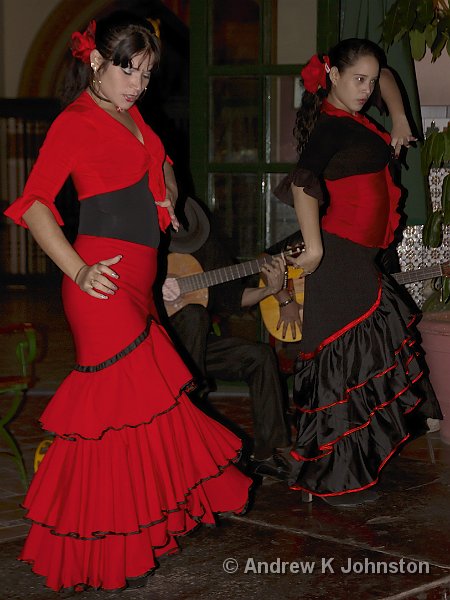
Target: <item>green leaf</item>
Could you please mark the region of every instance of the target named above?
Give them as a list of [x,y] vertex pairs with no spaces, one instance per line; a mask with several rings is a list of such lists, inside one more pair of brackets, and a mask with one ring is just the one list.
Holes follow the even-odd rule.
[[419,61],[423,58],[426,50],[426,34],[414,29],[409,32],[410,43],[411,49],[411,53],[414,60]]
[[434,19],[435,14],[433,2],[432,0],[417,0],[410,3],[416,6],[416,27],[420,29],[424,28],[431,23]]
[[408,31],[406,27],[402,27],[397,33],[395,36],[393,41],[395,42],[395,43],[400,41],[402,38]]
[[442,51],[448,40],[448,36],[444,33],[438,30],[436,38],[431,48],[432,56],[432,63],[441,55]]
[[446,277],[443,277],[442,279],[441,298],[441,302],[446,303],[449,301],[450,297],[450,278]]
[[450,161],[450,129],[447,128],[443,133],[443,135],[445,142],[445,148],[443,157],[443,161],[446,162]]
[[425,29],[425,37],[426,43],[429,48],[431,48],[436,38],[437,33],[437,29],[432,24],[428,24],[426,28]]
[[443,212],[440,210],[436,210],[429,215],[425,224],[422,237],[424,245],[428,247],[435,248],[439,247],[442,241],[442,230]]
[[435,137],[437,133],[433,131],[426,139],[421,151],[421,166],[423,175],[427,177],[431,164],[431,157],[430,159],[432,146]]
[[442,132],[437,132],[435,136],[431,147],[430,152],[431,165],[437,168],[441,166],[446,147],[445,139],[445,134]]
[[443,223],[445,226],[450,225],[450,174],[448,174],[444,177],[442,188],[441,203],[443,214]]
[[424,225],[422,233],[422,241],[424,245],[428,247],[429,245],[430,230],[433,213],[429,213]]
[[385,16],[382,25],[382,37],[384,47],[389,47],[396,40],[400,39],[408,30],[405,23],[405,13],[410,4],[409,0],[398,0],[393,3],[391,7]]

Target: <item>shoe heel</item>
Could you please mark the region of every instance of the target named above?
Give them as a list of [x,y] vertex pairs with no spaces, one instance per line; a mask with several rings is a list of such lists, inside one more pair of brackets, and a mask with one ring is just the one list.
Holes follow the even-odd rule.
[[313,499],[312,494],[308,492],[302,491],[301,494],[301,499],[302,503],[311,503]]

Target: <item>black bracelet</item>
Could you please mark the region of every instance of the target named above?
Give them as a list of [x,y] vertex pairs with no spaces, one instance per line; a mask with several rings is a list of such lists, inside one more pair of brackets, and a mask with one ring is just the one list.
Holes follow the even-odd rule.
[[293,298],[291,297],[281,302],[279,302],[279,307],[281,308],[286,306],[293,302]]

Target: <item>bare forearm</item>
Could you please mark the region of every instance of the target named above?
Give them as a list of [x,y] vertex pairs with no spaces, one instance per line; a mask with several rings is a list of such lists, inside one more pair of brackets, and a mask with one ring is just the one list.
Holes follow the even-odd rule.
[[35,240],[44,251],[64,273],[74,280],[78,272],[86,264],[66,239],[61,229],[54,218],[53,214],[46,206],[39,202],[35,202],[22,217],[27,224]]
[[241,300],[241,307],[246,308],[250,307],[255,305],[265,298],[278,292],[279,291],[268,286],[257,288],[245,288]]
[[379,83],[382,97],[388,109],[392,119],[405,118],[405,111],[402,97],[393,73],[388,68],[381,68]]
[[163,166],[164,175],[166,188],[166,199],[170,200],[173,206],[175,206],[178,196],[178,189],[175,176],[174,171],[171,165],[166,161]]

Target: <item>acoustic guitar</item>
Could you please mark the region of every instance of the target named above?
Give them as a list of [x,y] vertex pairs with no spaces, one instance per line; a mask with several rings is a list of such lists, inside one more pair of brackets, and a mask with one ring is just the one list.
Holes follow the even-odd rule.
[[[301,338],[301,331],[296,328],[297,335],[294,339],[290,326],[288,329],[285,337],[282,337],[282,329],[276,329],[280,316],[279,301],[272,295],[260,301],[260,306],[262,318],[267,331],[277,340],[285,342],[298,342]],[[400,284],[407,284],[442,276],[450,277],[450,261],[447,262],[432,266],[415,270],[395,273],[390,275]],[[304,278],[298,278],[302,271],[293,267],[288,267],[289,287],[291,294],[295,299],[298,304],[302,307],[304,298]],[[303,317],[303,311],[300,307],[299,312],[301,322]],[[261,279],[258,285],[261,287],[265,285]]]
[[[169,318],[188,304],[200,304],[206,307],[208,303],[208,288],[223,283],[259,273],[263,265],[269,261],[268,255],[252,260],[204,272],[201,265],[191,254],[171,253],[168,256],[167,279],[172,278],[176,279],[180,289],[180,295],[173,301],[164,300],[164,305]],[[284,251],[282,255],[294,257],[298,256],[303,250],[303,244],[297,244]],[[283,256],[280,254],[272,257]]]

